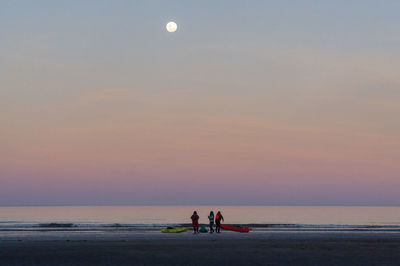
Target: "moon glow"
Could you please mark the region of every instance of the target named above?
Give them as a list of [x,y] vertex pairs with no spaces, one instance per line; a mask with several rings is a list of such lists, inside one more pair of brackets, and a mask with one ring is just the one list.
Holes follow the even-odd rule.
[[166,26],[167,31],[173,33],[171,32],[175,32],[177,29],[177,24],[175,22],[171,21],[172,22],[168,22]]

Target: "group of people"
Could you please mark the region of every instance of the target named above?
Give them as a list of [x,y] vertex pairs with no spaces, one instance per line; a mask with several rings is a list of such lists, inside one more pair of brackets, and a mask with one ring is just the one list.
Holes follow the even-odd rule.
[[[221,224],[221,220],[224,221],[224,219],[220,211],[219,210],[214,218],[214,213],[215,212],[211,211],[208,217],[209,221],[209,232],[212,233],[214,232],[214,220],[216,226],[215,231],[216,233],[220,233]],[[199,218],[200,218],[196,211],[194,211],[192,216],[191,217],[194,234],[198,234],[199,232]]]

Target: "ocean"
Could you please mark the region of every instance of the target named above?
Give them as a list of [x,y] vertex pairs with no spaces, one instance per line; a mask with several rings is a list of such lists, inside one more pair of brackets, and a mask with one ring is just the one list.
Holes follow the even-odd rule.
[[214,213],[221,211],[224,217],[224,224],[238,224],[252,226],[254,231],[333,231],[337,230],[362,231],[400,231],[400,207],[374,207],[346,206],[33,206],[31,207],[0,207],[0,231],[114,231],[154,231],[166,226],[190,226],[190,217],[195,209],[199,213],[201,224],[207,224],[209,212],[213,209]]

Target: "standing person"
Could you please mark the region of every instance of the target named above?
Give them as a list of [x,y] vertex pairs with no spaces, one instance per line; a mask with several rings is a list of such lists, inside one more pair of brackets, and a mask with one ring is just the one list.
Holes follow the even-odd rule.
[[198,219],[199,221],[199,216],[196,211],[194,211],[192,217],[191,215],[192,224],[194,232],[194,234],[198,234],[199,232],[199,226]]
[[224,221],[224,219],[220,211],[218,211],[216,217],[215,216],[216,229],[216,233],[220,233],[221,220]]
[[209,221],[210,233],[213,233],[214,231],[213,227],[214,225],[214,215],[213,211],[211,211],[208,217]]

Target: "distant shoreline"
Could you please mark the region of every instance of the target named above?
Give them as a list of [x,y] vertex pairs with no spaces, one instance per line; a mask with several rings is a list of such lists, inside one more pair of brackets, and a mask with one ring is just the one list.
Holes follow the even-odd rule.
[[[168,224],[121,224],[117,223],[109,224],[86,224],[64,223],[57,223],[53,222],[49,223],[35,223],[31,224],[21,223],[0,223],[0,232],[50,232],[54,231],[81,232],[89,231],[106,232],[135,231],[146,232],[159,232],[162,228],[169,227],[192,227],[191,223],[178,224],[180,223]],[[350,232],[354,231],[375,232],[400,232],[400,225],[352,225],[322,224],[232,224],[235,225],[253,228],[253,232],[289,231],[294,232]],[[200,224],[200,226],[208,228],[208,224]]]

